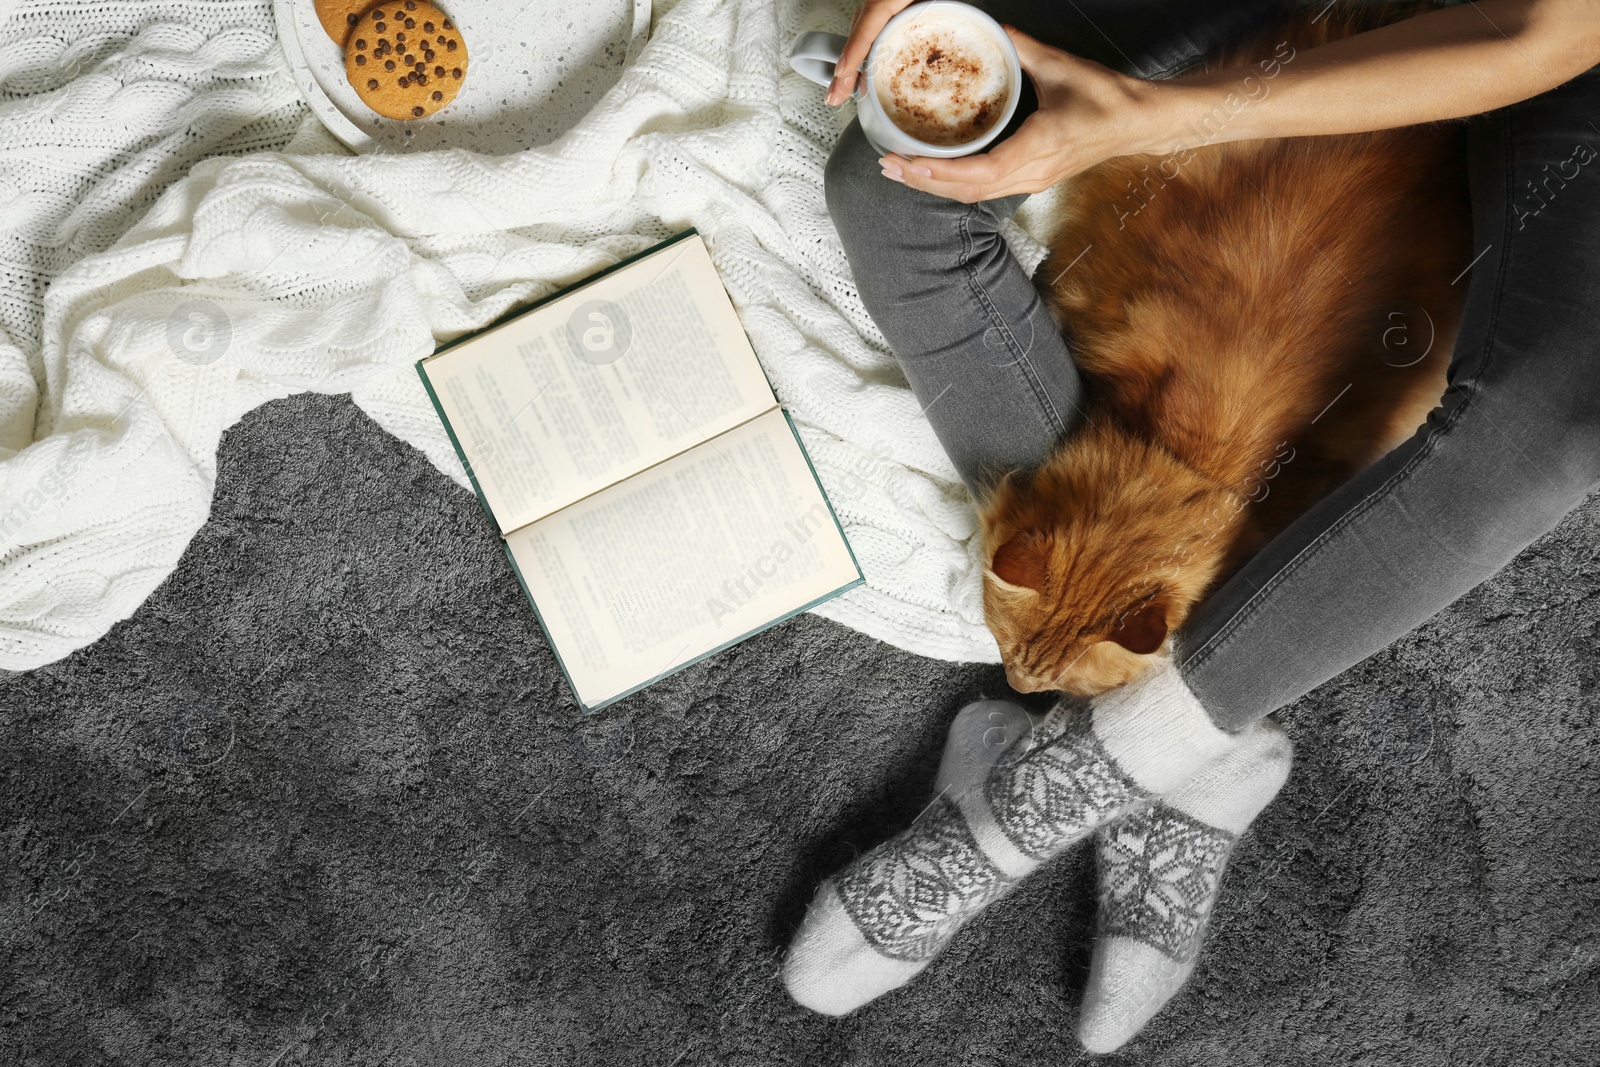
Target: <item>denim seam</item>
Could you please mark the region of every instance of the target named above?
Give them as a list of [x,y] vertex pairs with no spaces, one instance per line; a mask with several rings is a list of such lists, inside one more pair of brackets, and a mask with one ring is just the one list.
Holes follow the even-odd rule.
[[966,275],[970,289],[993,328],[1000,331],[1012,356],[1012,363],[1033,393],[1053,433],[1058,437],[1065,433],[1065,425],[1060,414],[1039,381],[1026,354],[1022,352],[1008,324],[998,312],[971,263],[974,242],[971,233],[971,221],[977,209],[972,205],[968,205],[958,224],[962,240],[962,251],[958,264]]
[[1170,63],[1163,68],[1143,77],[1148,81],[1160,81],[1179,76],[1204,65],[1205,57],[1201,56],[1190,59]]
[[1503,116],[1506,127],[1503,134],[1504,169],[1506,177],[1502,249],[1482,353],[1466,387],[1465,396],[1404,466],[1327,528],[1282,567],[1199,648],[1183,660],[1182,669],[1186,673],[1202,668],[1212,655],[1224,647],[1238,635],[1239,628],[1263,609],[1269,594],[1307,563],[1338,533],[1388,496],[1393,488],[1410,476],[1421,463],[1435,454],[1437,445],[1474,404],[1482,381],[1489,371],[1495,352],[1494,340],[1497,331],[1510,255],[1509,231],[1514,183],[1512,112],[1508,110]]

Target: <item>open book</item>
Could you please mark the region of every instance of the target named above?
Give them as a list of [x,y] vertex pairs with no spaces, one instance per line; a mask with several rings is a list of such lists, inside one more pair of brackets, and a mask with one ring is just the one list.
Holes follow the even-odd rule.
[[592,711],[862,582],[860,570],[788,416],[779,406],[698,233],[689,231],[468,337],[445,346],[418,363],[419,373],[582,707]]

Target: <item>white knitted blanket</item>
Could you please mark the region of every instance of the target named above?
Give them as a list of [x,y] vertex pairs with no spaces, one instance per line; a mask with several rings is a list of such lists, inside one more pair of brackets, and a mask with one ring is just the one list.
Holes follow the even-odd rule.
[[[314,126],[286,67],[266,0],[152,0],[141,2],[0,1],[0,618],[0,668],[25,669],[55,660],[94,640],[133,611],[170,572],[209,512],[220,434],[255,405],[300,391],[345,392],[380,425],[418,448],[460,484],[466,480],[419,385],[412,363],[438,344],[690,225],[702,232],[779,396],[795,418],[864,569],[867,584],[817,611],[905,649],[944,659],[995,660],[995,647],[982,621],[970,502],[857,297],[822,195],[822,165],[847,116],[824,108],[819,90],[787,70],[781,55],[796,31],[846,26],[850,0],[659,0],[651,44],[577,130],[547,148],[495,159],[462,152],[353,157]],[[1008,235],[1030,265],[1043,251],[1016,229]]]

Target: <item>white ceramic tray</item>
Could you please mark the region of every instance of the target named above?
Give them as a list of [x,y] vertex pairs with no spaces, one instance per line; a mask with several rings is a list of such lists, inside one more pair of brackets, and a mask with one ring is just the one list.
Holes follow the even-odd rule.
[[406,122],[383,118],[367,108],[346,79],[343,50],[323,31],[312,0],[274,0],[281,43],[301,90],[316,115],[336,137],[357,151],[396,151],[467,148],[490,154],[504,154],[549,143],[576,124],[617,80],[648,38],[652,0],[433,0],[458,26],[470,58],[468,74],[456,99],[432,117]]

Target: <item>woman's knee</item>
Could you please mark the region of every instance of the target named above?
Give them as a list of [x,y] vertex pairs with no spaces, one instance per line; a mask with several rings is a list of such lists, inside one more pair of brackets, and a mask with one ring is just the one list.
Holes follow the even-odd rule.
[[871,194],[869,183],[872,179],[883,180],[876,156],[856,123],[852,123],[844,132],[827,162],[824,175],[825,196],[830,214],[842,233],[846,226],[860,219],[870,207],[868,199]]
[[841,137],[825,168],[825,193],[830,215],[864,295],[894,304],[903,301],[906,289],[924,293],[932,285],[946,285],[959,264],[981,272],[1010,253],[1000,232],[1002,220],[1012,214],[1025,196],[971,205],[925,193],[882,176],[878,153],[853,122]]
[[934,198],[886,178],[878,161],[880,157],[854,121],[845,131],[827,162],[824,178],[826,200],[831,217],[851,262],[863,257],[881,257],[886,261],[899,262],[929,241],[931,235],[945,231],[935,224],[943,206]]

